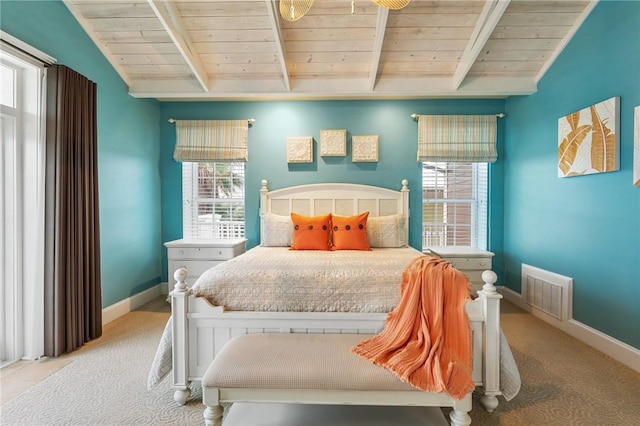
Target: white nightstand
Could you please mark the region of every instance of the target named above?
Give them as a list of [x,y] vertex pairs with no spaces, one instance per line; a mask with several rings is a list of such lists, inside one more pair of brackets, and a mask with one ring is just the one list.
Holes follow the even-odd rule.
[[192,240],[180,239],[163,244],[167,247],[168,259],[168,292],[170,293],[173,289],[175,284],[174,275],[175,270],[181,267],[186,267],[188,271],[187,284],[192,285],[199,276],[208,269],[218,264],[235,257],[245,252],[245,247],[246,239],[212,240]]
[[428,248],[430,252],[447,260],[455,267],[467,275],[472,285],[476,291],[481,290],[484,283],[482,279],[482,273],[486,270],[492,269],[492,257],[495,255],[492,252],[475,248],[455,246],[436,246]]

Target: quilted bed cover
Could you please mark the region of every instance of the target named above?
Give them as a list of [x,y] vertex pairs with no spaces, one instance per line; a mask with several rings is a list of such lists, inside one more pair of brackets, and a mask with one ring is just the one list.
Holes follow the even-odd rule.
[[192,287],[192,295],[199,297],[205,297],[213,304],[231,311],[319,312],[332,312],[387,313],[394,309],[400,298],[400,285],[404,268],[423,253],[411,247],[395,248],[377,248],[370,251],[344,250],[331,251],[291,250],[285,247],[264,247],[258,246],[235,258],[218,265],[202,274]]

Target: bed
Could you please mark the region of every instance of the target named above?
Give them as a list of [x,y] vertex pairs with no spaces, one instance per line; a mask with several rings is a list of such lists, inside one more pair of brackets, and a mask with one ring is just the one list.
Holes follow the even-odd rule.
[[[285,252],[289,251],[279,239],[278,225],[268,221],[276,217],[289,217],[291,212],[311,216],[329,213],[346,216],[367,212],[375,234],[368,237],[378,241],[372,250],[357,255],[381,255],[387,262],[382,269],[394,272],[383,277],[367,277],[355,287],[365,287],[372,281],[378,289],[386,280],[399,288],[400,272],[408,259],[423,254],[407,246],[409,231],[409,195],[408,182],[403,180],[399,191],[374,186],[338,183],[301,185],[270,191],[264,179],[260,191],[261,245],[234,259],[207,271],[200,277],[192,288],[185,281],[187,271],[179,269],[175,272],[176,286],[170,295],[172,315],[165,334],[171,335],[171,370],[174,399],[183,406],[190,395],[190,382],[201,380],[210,363],[225,344],[235,336],[251,333],[283,332],[288,333],[346,333],[375,334],[383,328],[386,315],[397,301],[397,295],[392,293],[381,295],[376,302],[366,302],[360,307],[344,301],[352,297],[341,294],[339,303],[332,303],[336,290],[327,289],[318,297],[315,304],[296,301],[291,305],[281,306],[265,297],[256,297],[252,290],[241,292],[237,299],[259,299],[257,305],[247,306],[229,301],[220,302],[216,297],[202,297],[204,284],[211,275],[226,276],[233,267],[248,259],[252,269],[240,278],[228,278],[227,285],[242,281],[241,289],[250,288],[246,277],[255,276],[259,279],[254,285],[258,288],[262,285],[259,276],[265,277],[271,273],[261,273],[256,262],[265,256],[265,250]],[[499,321],[501,296],[495,291],[496,274],[487,270],[483,275],[485,285],[476,298],[465,304],[472,334],[473,380],[482,390],[481,404],[491,412],[498,404],[497,396],[503,394],[500,381],[501,359],[501,334]],[[329,257],[329,266],[315,265],[314,254],[309,252],[302,253],[308,262],[314,263],[313,269],[306,262],[299,270],[315,269],[339,270],[337,257],[345,257],[356,263],[364,261],[349,256],[350,250],[321,253]],[[317,286],[309,285],[306,278],[287,276],[285,299],[294,297],[291,292]],[[374,260],[365,269],[372,269],[382,260]],[[344,279],[353,281],[357,276],[346,274]],[[391,218],[394,228],[391,236],[388,228]],[[286,228],[287,222],[282,220],[280,231]],[[378,290],[368,292],[375,298]],[[291,285],[291,281],[300,282],[300,286]],[[277,275],[275,280],[286,278]]]

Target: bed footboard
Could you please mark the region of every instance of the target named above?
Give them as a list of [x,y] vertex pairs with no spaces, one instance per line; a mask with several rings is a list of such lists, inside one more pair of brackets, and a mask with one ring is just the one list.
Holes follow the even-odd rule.
[[[283,332],[290,333],[361,334],[375,334],[383,329],[386,313],[329,313],[307,312],[227,312],[221,307],[212,305],[204,298],[192,297],[185,281],[187,274],[185,269],[178,269],[174,275],[177,283],[171,295],[173,326],[172,335],[172,350],[174,399],[181,405],[185,404],[190,395],[190,381],[201,380],[214,357],[231,338],[242,334]],[[484,286],[477,299],[468,302],[466,308],[470,321],[473,343],[473,378],[477,386],[482,386],[484,395],[481,402],[489,412],[498,406],[497,396],[501,394],[499,377],[500,369],[500,300],[502,296],[498,294],[494,285],[498,276],[492,271],[484,271],[483,276]]]

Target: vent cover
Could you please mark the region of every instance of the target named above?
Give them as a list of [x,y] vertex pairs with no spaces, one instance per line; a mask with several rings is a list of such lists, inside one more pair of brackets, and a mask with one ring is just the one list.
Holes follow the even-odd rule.
[[573,279],[571,278],[525,264],[522,264],[522,296],[526,302],[534,308],[547,314],[561,321],[566,321],[572,317],[572,299],[571,301]]

